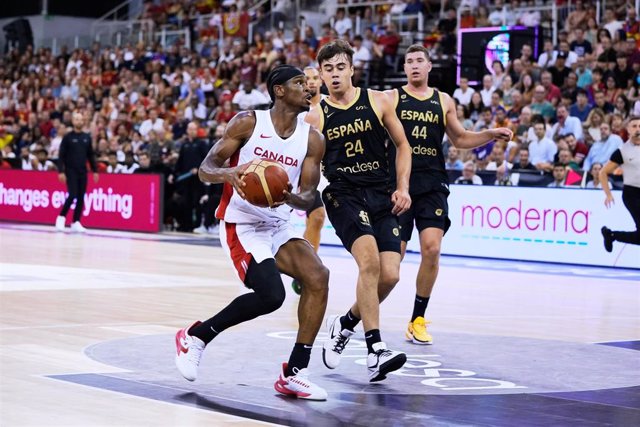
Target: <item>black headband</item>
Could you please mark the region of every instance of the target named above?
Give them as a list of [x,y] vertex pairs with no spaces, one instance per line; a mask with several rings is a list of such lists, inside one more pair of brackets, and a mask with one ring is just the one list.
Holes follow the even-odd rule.
[[304,74],[304,72],[300,69],[291,65],[284,64],[276,67],[270,72],[267,78],[267,86],[268,92],[272,100],[275,101],[274,86],[277,85],[281,85],[285,83],[293,78]]

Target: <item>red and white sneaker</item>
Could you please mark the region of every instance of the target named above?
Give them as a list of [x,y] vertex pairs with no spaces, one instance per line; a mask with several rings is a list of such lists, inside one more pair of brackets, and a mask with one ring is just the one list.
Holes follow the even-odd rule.
[[298,370],[294,368],[295,374],[285,378],[285,372],[287,368],[287,363],[283,363],[281,372],[278,379],[274,385],[275,390],[283,394],[297,397],[302,399],[323,401],[327,399],[327,392],[319,386],[311,382],[308,378],[309,372],[306,368]]
[[180,329],[176,334],[175,341],[177,352],[175,362],[178,369],[184,378],[190,381],[194,381],[197,377],[197,371],[205,346],[204,342],[197,337],[189,335],[188,331],[195,326],[199,325],[201,321],[196,321],[194,324],[187,328]]

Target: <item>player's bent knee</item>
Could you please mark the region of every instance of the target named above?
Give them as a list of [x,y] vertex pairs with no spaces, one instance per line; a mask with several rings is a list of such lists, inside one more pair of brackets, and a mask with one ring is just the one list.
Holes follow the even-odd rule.
[[330,270],[323,265],[321,265],[308,272],[303,280],[304,286],[305,289],[312,292],[328,292],[329,271]]
[[433,243],[435,244],[429,244],[424,247],[421,251],[421,257],[424,262],[436,262],[440,254],[441,248],[440,244]]
[[278,287],[272,287],[271,292],[261,295],[261,298],[263,302],[264,314],[268,314],[277,310],[281,307],[285,300],[286,293],[283,285]]

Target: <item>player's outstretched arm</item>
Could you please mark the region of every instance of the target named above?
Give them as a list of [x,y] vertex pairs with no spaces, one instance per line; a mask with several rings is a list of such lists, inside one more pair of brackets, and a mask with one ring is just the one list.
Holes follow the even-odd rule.
[[313,204],[317,187],[320,179],[320,164],[324,156],[325,148],[325,143],[323,135],[311,126],[309,134],[307,154],[302,164],[299,185],[300,189],[298,193],[290,193],[285,191],[286,196],[285,203],[294,208],[300,210],[305,210],[310,208]]
[[513,132],[507,128],[501,128],[489,129],[478,132],[469,131],[464,129],[457,117],[455,104],[453,100],[448,94],[442,93],[443,105],[446,117],[446,132],[453,145],[457,148],[462,149],[470,149],[479,147],[493,140],[508,142],[513,138]]
[[253,131],[256,121],[254,113],[249,111],[245,111],[238,114],[229,122],[224,132],[223,136],[211,149],[200,166],[198,173],[200,180],[204,182],[215,183],[221,183],[226,182],[234,186],[239,195],[244,198],[244,194],[242,188],[245,184],[241,177],[247,165],[238,165],[234,167],[225,167],[225,163],[233,154],[237,152],[248,139]]
[[398,215],[408,210],[411,205],[411,200],[409,194],[409,179],[411,171],[411,163],[412,159],[411,148],[406,136],[402,125],[395,112],[394,105],[391,101],[387,93],[376,91],[371,91],[374,97],[376,103],[382,115],[382,121],[396,147],[396,182],[397,188],[392,197],[393,206],[392,213]]

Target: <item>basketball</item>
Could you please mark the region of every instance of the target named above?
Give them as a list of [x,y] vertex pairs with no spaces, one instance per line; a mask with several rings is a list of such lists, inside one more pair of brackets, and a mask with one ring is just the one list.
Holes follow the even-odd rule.
[[243,174],[243,179],[246,185],[243,189],[247,202],[259,207],[271,207],[276,203],[284,201],[284,190],[290,191],[288,174],[284,168],[280,163],[274,161],[263,159],[254,159],[245,170]]

